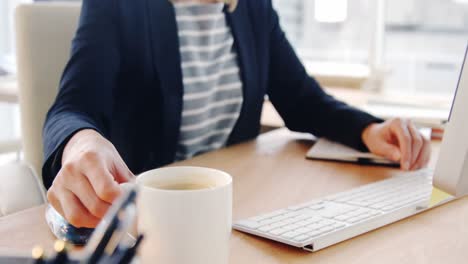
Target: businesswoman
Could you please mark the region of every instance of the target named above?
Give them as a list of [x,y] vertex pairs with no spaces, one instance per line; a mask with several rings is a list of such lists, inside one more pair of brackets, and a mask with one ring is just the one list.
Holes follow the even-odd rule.
[[385,122],[336,100],[324,92],[316,81],[308,75],[284,34],[270,0],[241,0],[225,4],[215,0],[131,0],[83,0],[80,23],[72,44],[71,57],[63,74],[58,95],[48,114],[44,129],[45,162],[43,168],[43,177],[50,203],[76,227],[94,227],[121,191],[118,183],[132,180],[137,173],[256,137],[259,132],[261,108],[264,98],[267,94],[289,129],[326,137],[358,149],[370,151],[400,162],[403,170],[417,169],[427,164],[429,157],[429,145],[410,122],[398,119]]

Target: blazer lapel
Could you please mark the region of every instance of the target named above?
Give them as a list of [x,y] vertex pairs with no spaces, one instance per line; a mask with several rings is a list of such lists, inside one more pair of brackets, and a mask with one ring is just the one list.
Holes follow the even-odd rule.
[[147,4],[149,11],[150,39],[154,54],[153,61],[154,67],[160,82],[163,102],[163,133],[163,137],[161,141],[163,145],[164,159],[164,163],[170,163],[174,161],[180,130],[182,106],[183,94],[183,86],[179,46],[178,31],[175,16],[175,11],[172,3],[168,0],[147,0]]

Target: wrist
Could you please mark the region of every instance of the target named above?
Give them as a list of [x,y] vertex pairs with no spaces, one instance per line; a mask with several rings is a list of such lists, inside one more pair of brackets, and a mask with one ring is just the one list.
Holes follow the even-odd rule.
[[361,134],[361,139],[364,145],[367,147],[369,146],[368,143],[371,137],[372,132],[378,125],[378,123],[372,123],[365,127],[362,133]]
[[82,144],[83,140],[90,137],[97,133],[95,130],[91,129],[82,129],[84,130],[80,130],[73,135],[66,144],[63,150],[62,158],[61,160],[63,165],[64,160],[65,161],[68,156],[69,153],[72,153],[75,146]]

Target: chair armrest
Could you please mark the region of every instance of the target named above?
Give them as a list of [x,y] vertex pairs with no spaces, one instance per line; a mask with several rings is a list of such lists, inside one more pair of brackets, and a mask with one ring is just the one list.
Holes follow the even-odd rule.
[[7,153],[11,153],[20,152],[22,148],[21,140],[17,139],[13,139],[13,140],[4,141],[0,141],[0,154]]
[[45,191],[42,185],[31,167],[23,163],[11,163],[0,167],[0,216],[4,216],[10,214],[36,206],[43,204],[46,200]]
[[7,78],[1,77],[0,80],[0,102],[13,103],[17,103],[18,101],[18,92],[17,85],[16,81],[12,80],[12,78]]

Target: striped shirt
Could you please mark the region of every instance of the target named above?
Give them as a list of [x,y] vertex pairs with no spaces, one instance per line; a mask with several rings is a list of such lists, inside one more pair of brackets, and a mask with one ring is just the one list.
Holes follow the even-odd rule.
[[243,99],[240,72],[234,47],[234,39],[223,12],[224,4],[220,3],[209,4],[189,3],[174,3],[175,8],[179,39],[184,89],[182,115],[180,133],[176,156],[177,160],[187,159],[199,154],[217,149],[225,146],[230,135],[239,117]]

